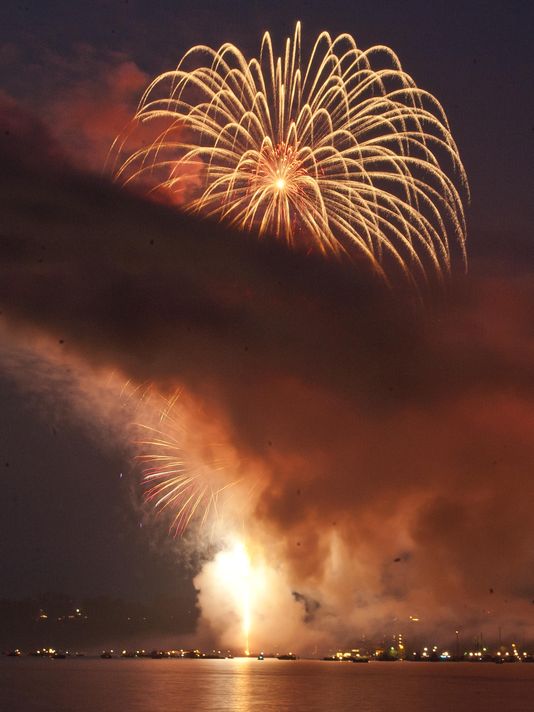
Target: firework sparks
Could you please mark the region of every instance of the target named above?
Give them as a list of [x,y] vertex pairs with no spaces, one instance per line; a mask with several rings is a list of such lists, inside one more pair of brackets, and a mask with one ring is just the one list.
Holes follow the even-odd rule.
[[[465,173],[442,106],[430,93],[418,88],[389,47],[376,46],[362,52],[348,33],[332,39],[327,32],[320,33],[306,62],[302,60],[300,22],[292,39],[287,38],[283,56],[276,57],[269,32],[264,35],[258,58],[247,59],[235,45],[225,44],[217,51],[203,45],[189,49],[175,69],[156,77],[143,94],[133,126],[162,125],[156,140],[128,154],[125,136],[115,142],[116,177],[119,182],[146,181],[155,193],[163,191],[179,196],[187,209],[220,219],[240,228],[273,235],[290,243],[311,244],[324,253],[340,253],[366,258],[385,279],[388,265],[395,262],[411,280],[428,279],[431,272],[441,278],[450,272],[453,253],[451,242],[458,243],[460,260],[465,264],[465,222],[460,190],[468,191]],[[193,170],[198,187],[188,199]]]
[[217,520],[220,514],[220,498],[223,492],[237,484],[236,480],[228,481],[228,450],[219,445],[193,442],[185,416],[176,404],[177,396],[165,402],[159,414],[157,427],[141,424],[136,425],[141,435],[134,444],[140,452],[136,459],[143,464],[142,483],[144,487],[145,500],[159,512],[170,512],[170,530],[175,536],[183,534],[194,518],[203,526],[211,515]]

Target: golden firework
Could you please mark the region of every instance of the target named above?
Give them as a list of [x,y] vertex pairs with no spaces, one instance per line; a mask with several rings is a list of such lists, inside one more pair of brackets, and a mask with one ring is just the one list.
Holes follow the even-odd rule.
[[169,529],[175,535],[182,535],[195,518],[201,526],[212,516],[218,519],[221,493],[237,484],[236,480],[229,481],[227,448],[215,442],[199,443],[190,431],[190,424],[185,414],[176,404],[179,395],[163,402],[155,426],[137,423],[136,427],[139,435],[133,443],[139,454],[135,457],[142,465],[142,482],[145,500],[159,512],[169,512]]
[[297,23],[293,38],[287,38],[282,56],[276,56],[269,32],[263,36],[259,57],[247,59],[234,44],[223,44],[217,51],[204,45],[191,48],[174,69],[155,78],[144,93],[134,119],[134,127],[151,125],[159,131],[147,145],[128,152],[128,139],[124,136],[116,141],[116,179],[123,184],[144,180],[152,192],[173,194],[187,209],[224,221],[239,228],[273,235],[292,244],[312,245],[323,252],[366,258],[383,278],[395,264],[413,281],[449,274],[456,242],[459,259],[465,265],[465,217],[460,192],[468,193],[465,172],[443,108],[435,97],[416,86],[393,51],[382,45],[362,51],[347,33],[333,39],[326,31],[319,35],[306,62],[301,57],[301,25]]

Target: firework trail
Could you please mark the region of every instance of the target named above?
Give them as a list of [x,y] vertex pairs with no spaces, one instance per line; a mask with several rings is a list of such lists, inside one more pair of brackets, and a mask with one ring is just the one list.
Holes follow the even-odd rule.
[[451,271],[454,242],[461,262],[465,265],[465,220],[460,192],[468,193],[465,173],[442,106],[431,94],[417,87],[390,48],[378,45],[362,52],[348,33],[332,39],[327,32],[320,33],[306,62],[302,60],[300,22],[292,39],[287,38],[283,55],[276,58],[270,34],[264,34],[259,57],[247,59],[235,45],[223,44],[217,51],[205,46],[192,47],[173,70],[156,77],[144,93],[131,127],[157,127],[156,138],[128,153],[128,136],[119,137],[114,145],[116,179],[123,184],[145,182],[153,194],[171,193],[188,209],[244,229],[273,235],[292,244],[312,245],[320,251],[367,259],[382,277],[395,263],[411,281],[427,280],[432,274],[440,279]]

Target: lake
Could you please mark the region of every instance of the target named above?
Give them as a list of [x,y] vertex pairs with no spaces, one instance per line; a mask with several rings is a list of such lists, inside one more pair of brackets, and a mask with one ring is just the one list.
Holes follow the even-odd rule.
[[0,658],[0,709],[4,712],[147,712],[197,711],[268,712],[282,711],[309,712],[328,710],[357,710],[363,712],[481,712],[534,712],[534,664],[511,664],[372,662],[368,664],[354,664],[349,662],[291,661],[244,659],[223,660],[143,659],[121,659],[105,660],[88,658],[59,660],[32,658]]

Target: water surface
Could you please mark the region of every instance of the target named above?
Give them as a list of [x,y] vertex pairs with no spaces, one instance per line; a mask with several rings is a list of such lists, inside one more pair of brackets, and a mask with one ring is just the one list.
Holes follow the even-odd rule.
[[360,712],[481,712],[534,712],[534,664],[404,663],[376,662],[361,664],[314,661],[290,661],[243,659],[226,660],[76,659],[59,660],[26,658],[1,658],[0,663],[0,710],[8,712],[130,712],[217,711],[248,712],[356,710]]

